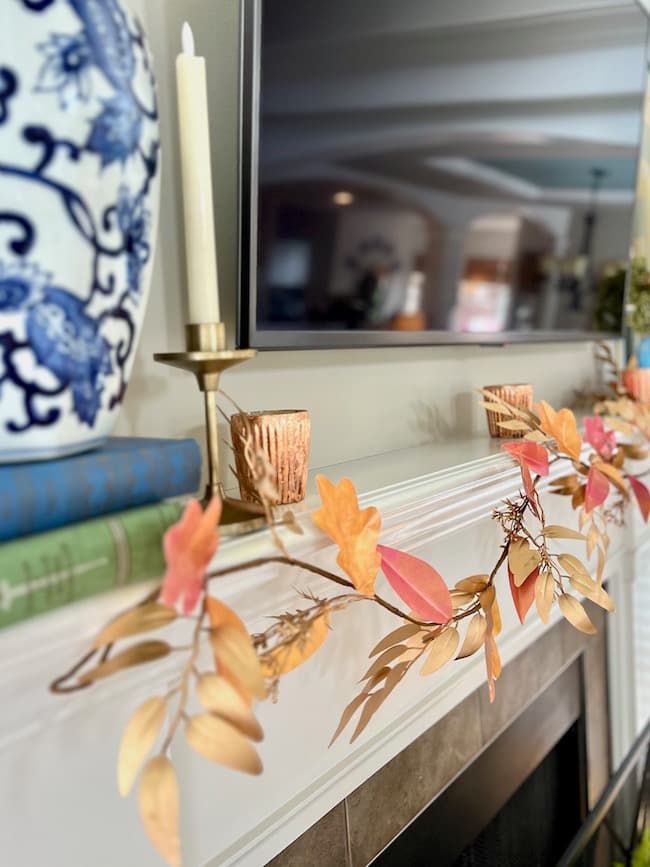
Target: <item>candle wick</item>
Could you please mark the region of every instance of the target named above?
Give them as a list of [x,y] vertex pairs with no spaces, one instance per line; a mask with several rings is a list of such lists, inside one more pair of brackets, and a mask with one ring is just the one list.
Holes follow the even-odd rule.
[[195,43],[192,29],[187,21],[183,23],[182,32],[182,50],[185,55],[195,56]]

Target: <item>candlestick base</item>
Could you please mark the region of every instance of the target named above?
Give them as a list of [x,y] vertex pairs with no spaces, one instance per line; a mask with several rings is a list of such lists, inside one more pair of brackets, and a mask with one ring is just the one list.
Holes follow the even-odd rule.
[[158,362],[194,373],[200,390],[204,396],[209,477],[202,503],[206,504],[215,496],[220,496],[224,504],[220,525],[221,535],[240,535],[262,529],[267,526],[263,506],[249,503],[225,496],[219,468],[217,412],[216,395],[221,374],[229,368],[252,358],[257,354],[255,350],[225,350],[225,339],[223,323],[202,323],[187,325],[186,332],[188,352],[156,353],[153,357]]

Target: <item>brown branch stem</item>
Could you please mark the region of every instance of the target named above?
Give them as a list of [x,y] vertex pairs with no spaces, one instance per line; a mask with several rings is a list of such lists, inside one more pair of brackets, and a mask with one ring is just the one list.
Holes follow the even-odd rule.
[[185,714],[185,706],[187,702],[190,678],[194,670],[199,651],[201,627],[206,613],[207,595],[204,594],[200,613],[193,631],[191,648],[191,652],[185,665],[181,676],[180,691],[177,708],[169,727],[167,735],[160,751],[162,756],[167,753],[177,729]]
[[[274,556],[258,558],[245,563],[229,567],[209,573],[207,577],[207,581],[237,572],[257,568],[272,563],[277,563],[305,570],[345,587],[356,590],[354,584],[350,581],[329,571],[289,556],[276,555]],[[423,621],[412,617],[378,595],[374,594],[365,596],[393,614],[416,625],[427,627],[440,624]]]

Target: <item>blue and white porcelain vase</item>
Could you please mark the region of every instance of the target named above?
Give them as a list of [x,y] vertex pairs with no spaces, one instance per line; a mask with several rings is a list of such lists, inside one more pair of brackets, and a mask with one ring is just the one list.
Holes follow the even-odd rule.
[[46,459],[96,447],[111,434],[128,381],[149,291],[159,200],[159,126],[152,66],[141,27],[120,0],[1,0],[4,7],[0,32],[0,462]]

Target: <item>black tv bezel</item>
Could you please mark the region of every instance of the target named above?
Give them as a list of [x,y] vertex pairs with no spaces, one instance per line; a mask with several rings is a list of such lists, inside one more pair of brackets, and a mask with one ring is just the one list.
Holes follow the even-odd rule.
[[[257,329],[257,230],[261,25],[261,7],[263,0],[242,0],[240,24],[239,180],[238,211],[239,215],[238,248],[237,343],[239,348],[254,348],[260,350],[280,350],[401,347],[456,345],[501,346],[509,344],[582,342],[623,339],[625,329],[623,324],[620,332],[575,331],[557,330],[521,332],[469,333],[441,331],[335,330],[323,331],[303,329]],[[641,140],[637,160],[637,174],[641,153]]]

